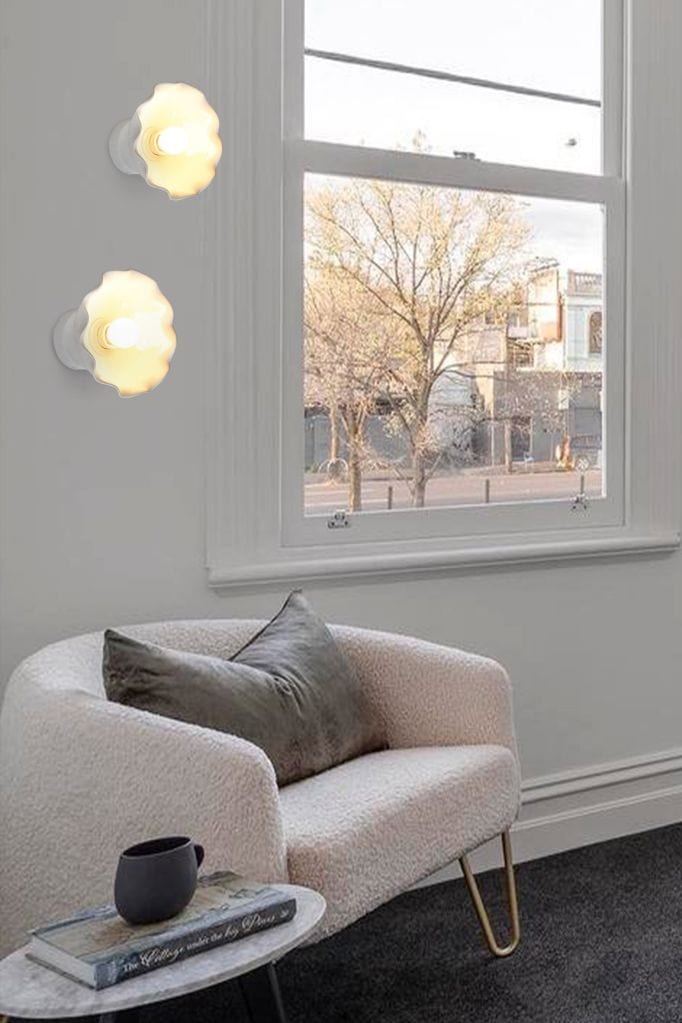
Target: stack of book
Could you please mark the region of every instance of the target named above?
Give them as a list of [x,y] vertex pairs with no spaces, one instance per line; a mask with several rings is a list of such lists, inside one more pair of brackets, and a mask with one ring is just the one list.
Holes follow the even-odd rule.
[[123,921],[112,905],[87,911],[76,916],[32,931],[28,954],[31,959],[96,989],[102,989],[127,979],[239,939],[253,933],[291,920],[296,912],[296,901],[287,889],[246,880],[230,872],[221,872],[200,878],[194,898],[184,911],[170,920],[150,925],[132,926]]

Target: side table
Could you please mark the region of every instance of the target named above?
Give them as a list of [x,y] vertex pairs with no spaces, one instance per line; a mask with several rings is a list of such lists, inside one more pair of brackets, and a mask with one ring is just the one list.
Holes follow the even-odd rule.
[[252,935],[99,991],[95,991],[28,959],[25,946],[0,961],[0,1014],[36,1020],[85,1017],[121,1023],[137,1023],[140,1006],[168,1000],[233,979],[238,979],[251,1020],[255,1023],[286,1023],[275,967],[275,963],[312,933],[324,915],[326,900],[318,893],[306,887],[283,885],[297,900],[297,913],[292,921]]

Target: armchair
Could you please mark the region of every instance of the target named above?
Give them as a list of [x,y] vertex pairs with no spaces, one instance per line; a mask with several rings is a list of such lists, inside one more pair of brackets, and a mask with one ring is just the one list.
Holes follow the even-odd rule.
[[[242,739],[107,702],[101,678],[102,633],[92,633],[50,645],[20,664],[9,681],[0,719],[0,862],[1,943],[5,952],[21,942],[27,929],[90,903],[108,901],[119,850],[154,834],[187,832],[206,849],[205,870],[228,868],[259,879],[310,885],[324,894],[329,908],[317,938],[335,932],[458,857],[489,947],[495,955],[508,955],[520,940],[508,830],[518,811],[520,787],[509,682],[501,666],[485,658],[402,636],[333,625],[334,637],[355,666],[385,726],[389,747],[278,790],[272,765],[261,750]],[[124,628],[130,636],[178,649],[229,657],[263,624],[256,620],[162,622]],[[466,857],[468,850],[502,834],[511,921],[511,941],[505,948],[497,944]]]

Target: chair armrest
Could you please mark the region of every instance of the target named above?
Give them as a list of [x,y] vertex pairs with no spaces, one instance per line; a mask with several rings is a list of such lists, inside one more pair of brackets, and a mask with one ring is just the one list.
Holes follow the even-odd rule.
[[221,733],[128,708],[74,689],[42,693],[39,700],[10,700],[3,711],[2,734],[5,744],[0,775],[1,815],[8,825],[0,843],[0,872],[4,893],[14,905],[9,922],[24,929],[86,905],[111,900],[118,855],[129,844],[160,835],[186,834],[206,848],[204,872],[227,868],[259,880],[287,880],[286,853],[275,773],[265,753],[247,741]]
[[245,739],[95,699],[87,727],[93,726],[97,741],[82,746],[79,759],[97,780],[96,789],[101,791],[103,778],[108,778],[107,795],[115,808],[121,802],[123,813],[118,815],[128,833],[136,831],[142,836],[151,832],[189,834],[205,847],[205,870],[228,868],[255,878],[286,878],[286,859],[277,783],[273,766],[263,751]]
[[480,744],[496,744],[506,746],[517,756],[513,718],[511,685],[506,671],[496,662],[488,658],[409,637],[392,634],[348,629],[339,638],[363,681],[370,700],[379,711],[385,724],[389,745],[393,748],[433,745]]

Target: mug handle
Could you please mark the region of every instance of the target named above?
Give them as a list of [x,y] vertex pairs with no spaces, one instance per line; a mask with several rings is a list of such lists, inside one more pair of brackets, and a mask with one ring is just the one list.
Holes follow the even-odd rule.
[[204,859],[205,852],[204,848],[201,844],[197,843],[193,843],[193,846],[196,857],[197,863],[197,868],[200,867]]

